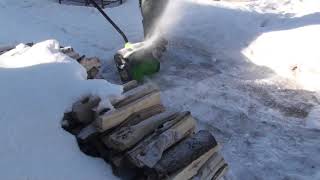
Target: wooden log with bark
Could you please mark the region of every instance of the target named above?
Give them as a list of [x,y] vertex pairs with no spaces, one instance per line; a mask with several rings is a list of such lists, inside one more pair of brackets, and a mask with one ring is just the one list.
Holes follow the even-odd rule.
[[193,162],[199,158],[203,155],[211,150],[214,151],[218,151],[218,145],[214,137],[207,131],[200,131],[192,137],[186,139],[175,146],[166,151],[161,159],[150,171],[150,178],[155,179],[160,179],[167,178],[171,175],[178,176],[173,174],[184,168],[186,168],[189,164]]
[[123,122],[131,115],[144,109],[157,105],[161,104],[160,93],[157,89],[156,91],[152,91],[151,93],[143,93],[139,92],[133,96],[129,96],[116,104],[115,105],[115,109],[107,112],[96,119],[96,125],[99,131],[105,131],[115,127],[119,125]]
[[82,124],[88,124],[94,121],[95,117],[95,113],[94,108],[98,105],[101,100],[99,97],[90,96],[92,97],[87,97],[84,99],[73,104],[72,111],[72,115],[75,120]]
[[186,167],[174,174],[170,176],[169,180],[180,180],[189,179],[195,176],[203,165],[208,161],[211,156],[219,150],[219,146],[217,146],[213,148],[209,150],[209,151],[202,155],[197,159],[192,162]]
[[161,134],[166,131],[172,127],[187,116],[190,115],[190,112],[186,112],[182,113],[178,113],[176,117],[176,118],[173,119],[165,123],[162,127],[158,129],[151,135],[146,138],[142,141],[135,147],[131,150],[127,152],[127,157],[131,163],[135,165],[136,166],[141,168],[145,166],[145,164],[138,159],[138,156],[145,154],[147,146],[151,143],[156,141],[160,134]]
[[108,139],[105,142],[106,145],[111,148],[118,151],[123,151],[132,147],[133,146],[145,137],[153,132],[162,125],[166,122],[171,120],[175,118],[176,114],[177,113],[171,112],[165,112],[160,114],[159,114],[143,121],[137,124],[132,126],[128,126],[124,127],[110,135]]
[[196,175],[191,179],[194,180],[209,180],[213,179],[215,175],[220,176],[221,176],[219,170],[219,169],[223,168],[226,164],[222,156],[217,152],[200,168],[200,169]]
[[92,79],[96,78],[98,73],[99,73],[101,66],[101,62],[99,58],[97,57],[90,57],[88,58],[84,55],[82,55],[82,56],[78,53],[71,47],[61,47],[60,49],[60,53],[61,52],[73,59],[80,63],[86,70],[88,75],[87,79]]
[[127,92],[133,89],[138,87],[139,84],[138,83],[136,80],[133,80],[128,82],[124,84],[123,85],[123,91],[126,92]]
[[147,167],[151,168],[161,159],[163,154],[165,150],[169,149],[170,147],[174,145],[187,136],[193,133],[195,128],[195,121],[190,114],[182,118],[175,124],[169,129],[162,133],[151,142],[143,148],[143,151],[135,157],[139,162]]
[[159,90],[155,85],[151,84],[147,84],[145,85],[139,86],[128,91],[123,94],[123,98],[116,101],[112,103],[115,108],[119,108],[124,106],[147,95],[153,92],[158,92]]
[[76,135],[84,128],[95,120],[95,113],[94,109],[99,103],[101,98],[97,97],[89,96],[73,104],[71,112],[69,112],[65,113],[62,121],[61,124],[64,129],[72,134]]
[[101,68],[101,62],[99,58],[97,57],[92,57],[88,58],[84,57],[85,58],[81,58],[77,61],[86,69],[88,76],[87,78],[90,79],[95,79],[97,76]]

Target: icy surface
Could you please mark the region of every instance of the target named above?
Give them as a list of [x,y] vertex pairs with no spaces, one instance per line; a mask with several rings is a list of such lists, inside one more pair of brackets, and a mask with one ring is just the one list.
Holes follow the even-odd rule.
[[[320,51],[316,49],[319,41],[320,0],[265,0],[245,2],[216,2],[209,0],[186,0],[181,2],[168,12],[167,21],[161,22],[171,45],[162,60],[161,72],[150,78],[160,86],[164,103],[172,109],[191,110],[203,129],[209,129],[223,146],[222,152],[231,169],[227,179],[236,180],[310,180],[320,179],[320,131],[320,118],[318,84],[319,75],[317,69]],[[1,179],[24,177],[31,179],[42,179],[66,177],[80,177],[100,180],[103,175],[106,180],[111,177],[103,162],[82,156],[71,137],[61,130],[57,121],[61,118],[61,114],[70,98],[59,98],[56,94],[49,102],[47,93],[61,92],[76,96],[80,92],[67,82],[61,80],[68,88],[56,85],[48,86],[46,90],[34,93],[42,103],[38,103],[24,93],[38,88],[29,85],[23,78],[30,76],[14,77],[24,82],[12,90],[13,83],[9,83],[7,78],[0,76],[1,81],[8,82],[6,87],[1,89],[1,96],[13,98],[1,103],[1,121],[10,124],[1,126],[1,141],[12,149],[0,149],[1,160],[4,154],[5,160],[0,162],[1,169],[8,170],[0,173]],[[3,27],[0,31],[0,44],[14,44],[22,42],[39,41],[53,38],[58,40],[64,45],[70,45],[84,54],[96,55],[105,60],[105,69],[104,76],[110,81],[119,82],[111,57],[117,49],[123,46],[122,40],[93,8],[58,5],[55,1],[33,0],[28,1],[12,0],[0,0],[0,18]],[[142,39],[141,19],[137,1],[129,0],[122,6],[106,10],[125,31],[134,43]],[[36,141],[52,138],[42,126],[45,121],[59,138],[43,144],[32,144],[35,154],[21,147],[23,141],[11,137],[23,137],[32,130],[38,129],[43,135],[34,137]],[[34,113],[41,109],[40,114],[33,114],[27,119],[27,113],[15,113],[28,106],[36,104]],[[40,164],[45,162],[43,155],[49,152],[57,157],[52,163]],[[59,154],[65,151],[70,155],[69,159],[60,162]],[[37,124],[29,124],[30,119],[42,120]],[[62,143],[60,148],[50,145]],[[19,95],[9,96],[17,90]],[[43,110],[49,103],[51,109]],[[75,71],[67,69],[68,74]],[[53,73],[50,68],[45,71]],[[59,87],[52,90],[48,87]],[[18,127],[15,119],[19,119]],[[0,71],[10,71],[5,68]]]

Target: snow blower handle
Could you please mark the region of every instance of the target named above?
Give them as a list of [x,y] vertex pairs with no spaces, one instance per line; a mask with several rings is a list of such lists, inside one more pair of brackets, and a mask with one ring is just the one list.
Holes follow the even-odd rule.
[[90,3],[93,4],[94,7],[105,17],[108,21],[117,31],[122,37],[127,45],[128,41],[129,43],[128,39],[124,33],[113,21],[100,7],[94,0],[89,0]]

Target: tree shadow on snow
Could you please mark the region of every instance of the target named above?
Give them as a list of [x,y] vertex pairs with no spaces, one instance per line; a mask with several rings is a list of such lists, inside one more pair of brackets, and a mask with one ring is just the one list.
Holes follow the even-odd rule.
[[[168,52],[163,59],[161,72],[157,78],[160,78],[164,88],[176,87],[178,82],[168,81],[168,77],[161,78],[166,75],[188,80],[192,79],[199,81],[215,75],[223,73],[240,79],[247,80],[260,79],[265,78],[273,74],[272,70],[266,67],[258,66],[252,63],[242,54],[242,50],[244,49],[252,42],[263,33],[292,29],[310,25],[320,24],[320,13],[316,13],[299,17],[290,17],[290,15],[268,14],[263,14],[252,11],[245,11],[208,5],[197,4],[190,2],[185,2],[182,6],[180,11],[176,10],[182,14],[176,15],[181,17],[174,27],[170,27],[170,32],[166,34],[170,44]],[[235,68],[237,68],[237,73],[233,73]],[[295,44],[300,42],[291,42]]]
[[170,45],[168,51],[162,59],[160,72],[152,78],[163,91],[163,101],[170,109],[190,110],[205,128],[210,130],[224,146],[222,152],[231,168],[231,179],[249,180],[264,179],[315,179],[320,166],[319,159],[311,155],[316,153],[320,150],[319,141],[313,137],[319,136],[320,130],[312,130],[304,128],[305,119],[309,114],[313,107],[320,104],[314,92],[303,90],[287,89],[265,84],[256,83],[256,80],[268,78],[275,74],[271,69],[257,65],[251,62],[242,54],[242,50],[262,34],[267,32],[287,30],[310,25],[320,24],[320,12],[300,17],[292,17],[288,15],[266,14],[212,6],[196,4],[187,1],[183,6],[182,18],[166,35]]

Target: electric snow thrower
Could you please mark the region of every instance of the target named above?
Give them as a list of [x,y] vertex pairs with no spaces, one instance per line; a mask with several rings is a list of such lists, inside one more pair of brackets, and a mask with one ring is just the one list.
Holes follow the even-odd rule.
[[125,43],[125,47],[117,52],[114,58],[115,63],[117,67],[120,77],[123,82],[127,82],[133,80],[142,81],[145,75],[152,75],[160,70],[160,64],[159,60],[162,54],[166,49],[167,41],[163,39],[158,39],[154,41],[150,40],[148,41],[131,44],[128,39],[124,33],[113,21],[99,6],[94,0],[89,0],[90,2],[107,20],[117,31],[122,37]]

